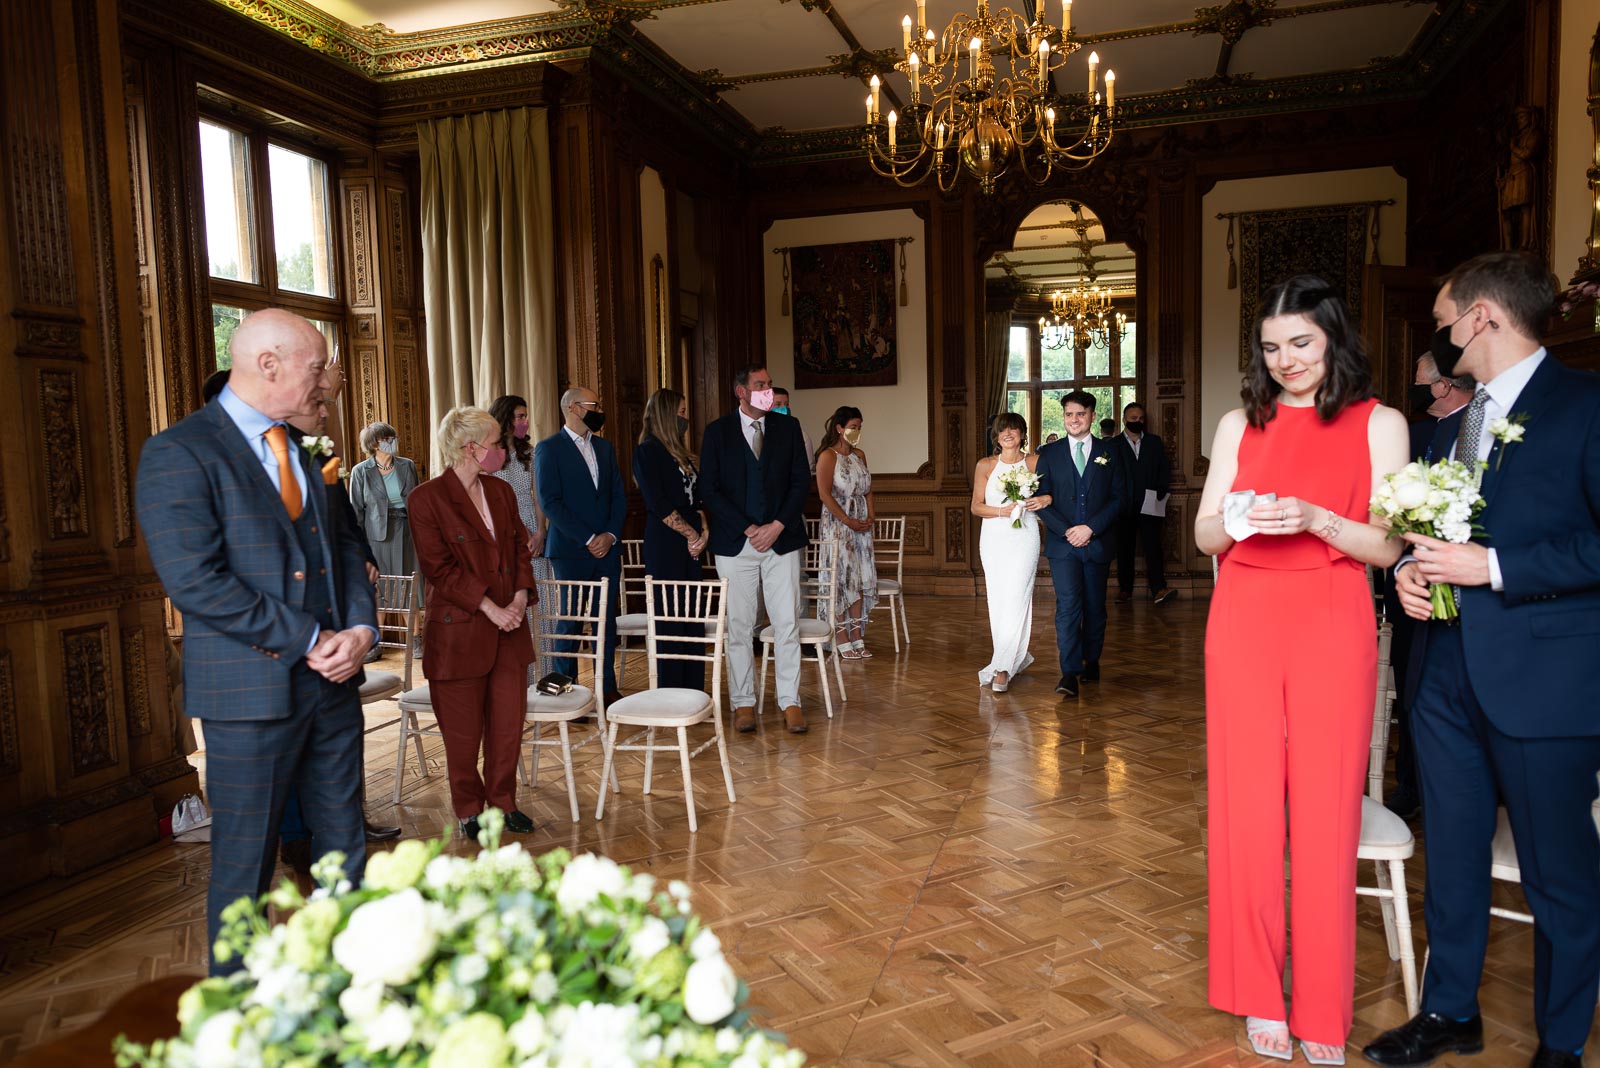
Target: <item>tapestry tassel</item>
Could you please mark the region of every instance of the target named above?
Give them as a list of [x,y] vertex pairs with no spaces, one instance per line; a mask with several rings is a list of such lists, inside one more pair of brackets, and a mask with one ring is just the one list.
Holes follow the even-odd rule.
[[1226,238],[1226,246],[1229,259],[1227,281],[1227,289],[1234,290],[1238,288],[1238,269],[1235,257],[1235,219],[1231,214],[1228,219],[1228,228]]
[[906,239],[902,238],[898,240],[899,252],[899,269],[900,281],[898,301],[900,307],[907,307],[909,303],[908,288],[906,278],[906,256],[905,251]]
[[1370,209],[1372,214],[1371,221],[1372,265],[1381,265],[1381,257],[1379,248],[1380,234],[1380,219],[1381,205],[1373,204]]
[[783,288],[781,300],[781,317],[789,317],[791,313],[791,308],[789,286],[790,275],[788,249],[782,251],[783,261],[782,275],[783,281]]

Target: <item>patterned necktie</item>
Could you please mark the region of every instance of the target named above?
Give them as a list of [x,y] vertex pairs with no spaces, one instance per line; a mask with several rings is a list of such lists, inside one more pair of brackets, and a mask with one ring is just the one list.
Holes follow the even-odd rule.
[[1075,453],[1074,460],[1078,474],[1081,476],[1085,472],[1087,460],[1085,453],[1087,443],[1083,441],[1079,441],[1075,443]]
[[764,437],[761,420],[752,420],[751,424],[753,429],[752,449],[756,458],[760,459],[763,451]]
[[297,521],[302,513],[303,506],[299,485],[291,466],[288,438],[285,426],[281,424],[275,424],[266,431],[265,436],[278,464],[280,497],[292,521]]
[[1455,454],[1457,460],[1471,465],[1477,461],[1484,420],[1484,413],[1489,397],[1486,387],[1479,386],[1465,411],[1459,428]]

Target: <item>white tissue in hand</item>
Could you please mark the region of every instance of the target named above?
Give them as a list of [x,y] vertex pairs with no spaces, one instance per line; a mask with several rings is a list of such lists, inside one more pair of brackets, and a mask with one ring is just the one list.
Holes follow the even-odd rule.
[[1276,501],[1276,493],[1256,494],[1252,489],[1227,493],[1222,504],[1222,513],[1225,532],[1236,542],[1240,542],[1259,532],[1250,524],[1247,517],[1250,510],[1258,504]]

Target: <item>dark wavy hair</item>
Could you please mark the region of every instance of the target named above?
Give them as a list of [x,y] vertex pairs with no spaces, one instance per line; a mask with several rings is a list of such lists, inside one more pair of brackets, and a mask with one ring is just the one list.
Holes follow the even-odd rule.
[[1026,419],[1020,414],[1009,410],[998,413],[990,420],[989,438],[999,452],[998,433],[1008,429],[1018,430],[1022,436],[1022,446],[1026,449],[1028,434],[1028,427]]
[[840,406],[828,419],[822,439],[815,451],[814,455],[819,456],[825,451],[833,447],[842,437],[839,428],[850,421],[863,418],[861,411],[857,407],[847,406]]
[[1320,418],[1330,421],[1350,405],[1364,401],[1373,396],[1371,370],[1365,344],[1352,321],[1346,301],[1322,279],[1313,275],[1297,275],[1265,292],[1251,335],[1251,354],[1240,391],[1248,424],[1261,429],[1275,417],[1281,386],[1272,378],[1261,344],[1261,327],[1267,319],[1299,313],[1314,323],[1326,336],[1325,375],[1314,402]]
[[489,414],[499,423],[501,431],[501,444],[526,468],[530,465],[532,456],[532,446],[528,438],[516,439],[513,432],[514,412],[517,407],[528,408],[524,398],[514,395],[503,395],[495,400],[488,408]]

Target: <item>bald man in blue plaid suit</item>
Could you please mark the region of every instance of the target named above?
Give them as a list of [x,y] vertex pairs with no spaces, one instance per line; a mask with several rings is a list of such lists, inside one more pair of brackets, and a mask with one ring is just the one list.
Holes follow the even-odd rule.
[[239,959],[219,960],[214,949],[222,910],[237,898],[267,891],[275,865],[279,822],[291,791],[299,796],[316,855],[339,850],[349,879],[359,882],[366,860],[360,785],[362,766],[361,664],[377,636],[374,594],[356,532],[333,520],[320,471],[287,431],[285,420],[314,410],[321,401],[327,360],[324,338],[309,321],[271,308],[245,318],[233,336],[231,382],[214,401],[145,443],[138,469],[136,504],[150,556],[174,605],[184,616],[183,668],[187,711],[204,723],[208,790],[213,816],[208,928],[212,975],[240,968]]

